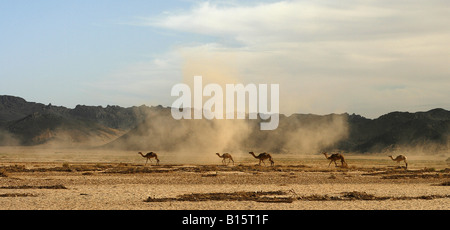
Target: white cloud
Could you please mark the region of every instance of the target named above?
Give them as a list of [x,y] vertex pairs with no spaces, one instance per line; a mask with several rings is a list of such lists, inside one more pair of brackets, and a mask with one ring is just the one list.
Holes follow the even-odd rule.
[[[187,10],[165,13],[159,17],[143,18],[140,24],[177,32],[198,34],[215,38],[214,43],[179,46],[170,52],[178,52],[182,58],[178,67],[165,67],[179,69],[187,77],[193,74],[208,75],[214,79],[232,77],[233,82],[237,79],[244,82],[269,83],[279,83],[281,92],[281,112],[288,113],[296,112],[311,113],[353,112],[372,117],[394,110],[409,110],[424,109],[423,104],[441,105],[448,109],[449,105],[446,98],[450,98],[450,92],[446,89],[450,87],[448,60],[450,60],[450,30],[449,3],[445,1],[390,1],[386,0],[370,1],[285,1],[266,3],[240,4],[236,3],[227,5],[210,2],[202,2]],[[146,69],[142,65],[135,69]]]
[[374,39],[386,36],[410,35],[416,33],[440,30],[447,27],[449,20],[447,16],[448,12],[448,3],[440,1],[430,1],[418,3],[413,1],[403,2],[403,5],[389,1],[329,1],[285,1],[270,3],[239,6],[240,5],[222,6],[208,2],[200,3],[189,11],[165,14],[161,17],[155,18],[148,18],[143,24],[174,30],[220,37],[226,36],[237,39],[246,44],[253,44],[257,42],[307,42],[324,41],[344,39],[349,40]]

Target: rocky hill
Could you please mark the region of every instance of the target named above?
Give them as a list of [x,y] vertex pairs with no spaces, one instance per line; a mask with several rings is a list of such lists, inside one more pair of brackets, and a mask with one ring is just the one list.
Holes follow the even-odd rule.
[[108,107],[79,105],[72,109],[60,106],[46,105],[40,103],[28,102],[22,98],[11,96],[0,96],[0,145],[37,145],[51,142],[60,144],[69,145],[79,144],[96,145],[108,143],[134,127],[140,122],[144,120],[148,110],[156,109],[159,107],[150,107],[144,106],[125,108],[117,106],[106,106]]
[[359,152],[376,152],[394,150],[397,148],[410,149],[414,149],[425,152],[430,151],[449,151],[450,147],[450,111],[442,109],[434,109],[429,111],[412,113],[406,112],[392,112],[375,119],[368,119],[355,115],[349,116],[348,120],[349,126],[349,135],[347,139],[340,142],[339,147],[348,151]]
[[8,96],[0,96],[0,145],[34,145],[52,143],[77,144],[134,150],[177,151],[203,151],[207,152],[238,151],[267,151],[275,153],[316,153],[320,151],[337,151],[366,153],[370,152],[381,152],[402,149],[418,149],[423,152],[448,152],[450,147],[450,111],[443,109],[434,109],[429,111],[412,113],[406,112],[392,112],[372,120],[355,114],[335,114],[323,115],[305,114],[281,115],[278,129],[271,131],[259,131],[259,120],[175,120],[171,117],[170,108],[144,106],[125,108],[117,106],[91,106],[79,105],[72,109],[63,107],[30,102],[18,97]]

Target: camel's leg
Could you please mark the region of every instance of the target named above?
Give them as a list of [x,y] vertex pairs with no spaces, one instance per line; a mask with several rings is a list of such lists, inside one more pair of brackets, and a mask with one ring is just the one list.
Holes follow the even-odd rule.
[[146,158],[146,164],[145,162],[144,167],[147,163],[149,159],[150,158]]
[[329,167],[333,161],[330,160],[330,162],[328,166]]
[[234,161],[231,157],[230,159],[233,163],[234,166]]

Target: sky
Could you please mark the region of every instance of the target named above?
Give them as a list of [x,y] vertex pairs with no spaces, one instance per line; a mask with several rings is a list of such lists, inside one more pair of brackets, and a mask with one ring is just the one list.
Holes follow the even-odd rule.
[[115,105],[123,106],[156,105],[170,106],[176,98],[170,96],[171,89],[175,84],[188,81],[195,76],[203,76],[206,82],[226,84],[280,84],[280,112],[285,114],[300,113],[326,114],[335,113],[355,113],[372,119],[391,111],[425,111],[435,108],[450,109],[450,2],[446,0],[392,0],[360,1],[353,0],[243,1],[214,1],[176,0],[160,1],[136,0],[0,0],[0,95],[15,95],[30,101],[63,106],[72,108],[79,104],[100,106]]

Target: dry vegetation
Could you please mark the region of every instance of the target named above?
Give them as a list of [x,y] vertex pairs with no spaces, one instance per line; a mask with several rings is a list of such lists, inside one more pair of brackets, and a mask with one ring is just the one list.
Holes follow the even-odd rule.
[[221,159],[213,156],[212,161],[199,164],[182,164],[176,161],[164,162],[167,158],[161,157],[161,166],[150,165],[144,166],[145,162],[134,153],[130,153],[129,158],[137,158],[126,163],[119,157],[122,162],[81,162],[76,160],[60,162],[44,162],[40,161],[18,162],[0,161],[0,209],[448,209],[450,205],[450,194],[448,188],[450,177],[450,169],[445,161],[416,158],[411,160],[411,165],[408,169],[397,165],[385,156],[360,156],[356,155],[347,157],[348,167],[327,167],[329,161],[322,156],[297,157],[295,156],[275,155],[275,166],[259,166],[255,160],[250,157],[241,159],[234,165],[221,165]]
[[256,192],[243,192],[221,193],[200,193],[184,194],[179,196],[175,198],[156,198],[148,197],[144,202],[159,202],[182,201],[198,202],[201,201],[245,201],[268,202],[285,202],[290,203],[294,201],[292,197],[279,196],[282,195],[287,195],[288,193],[284,191],[258,191]]

